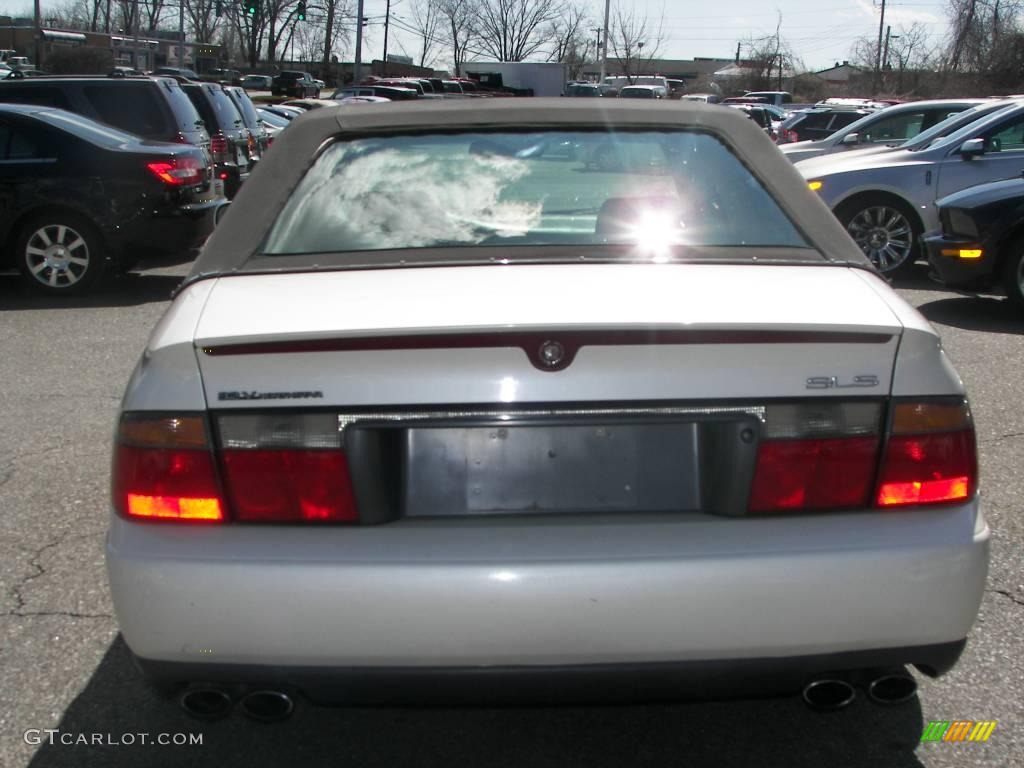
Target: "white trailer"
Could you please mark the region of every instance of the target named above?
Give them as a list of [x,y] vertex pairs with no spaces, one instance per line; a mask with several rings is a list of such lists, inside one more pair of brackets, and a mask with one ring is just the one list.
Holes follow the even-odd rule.
[[460,75],[474,79],[483,79],[476,77],[491,74],[500,74],[503,85],[510,88],[532,90],[534,96],[560,96],[564,93],[568,76],[568,65],[557,63],[513,62],[482,62],[474,61],[461,64]]

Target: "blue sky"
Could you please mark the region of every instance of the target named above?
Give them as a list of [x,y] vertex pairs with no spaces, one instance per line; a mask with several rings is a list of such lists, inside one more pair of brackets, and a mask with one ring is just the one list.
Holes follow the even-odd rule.
[[[754,36],[766,36],[774,33],[778,12],[782,12],[782,34],[811,69],[821,69],[848,58],[853,42],[862,35],[878,35],[878,8],[869,0],[790,0],[773,4],[762,0],[734,0],[721,4],[659,0],[618,0],[633,5],[637,13],[646,13],[652,21],[663,16],[665,41],[662,47],[663,56],[673,58],[714,57],[733,57],[737,41]],[[945,3],[916,1],[887,3],[886,20],[895,29],[900,25],[919,21],[927,25],[931,42],[938,44],[943,41],[947,27]],[[382,26],[373,26],[368,29],[368,51],[379,57],[383,38]],[[385,0],[365,0],[366,15],[384,18]],[[407,37],[393,28],[389,50],[400,53],[396,43],[414,49]],[[603,16],[604,0],[584,0],[591,7],[596,27]],[[395,13],[407,17],[409,0],[399,0],[391,5]]]

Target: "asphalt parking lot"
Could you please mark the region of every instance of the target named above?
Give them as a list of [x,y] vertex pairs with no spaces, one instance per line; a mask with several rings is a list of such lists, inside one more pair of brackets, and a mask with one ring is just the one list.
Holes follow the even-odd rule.
[[[859,698],[847,711],[824,714],[811,711],[795,699],[602,706],[461,709],[321,708],[301,704],[290,721],[262,726],[235,716],[212,724],[193,721],[142,683],[117,632],[106,587],[102,548],[107,516],[110,440],[121,391],[149,333],[187,265],[121,277],[95,295],[84,299],[41,299],[20,293],[16,280],[0,278],[0,422],[0,766],[328,765],[335,766],[670,766],[1024,766],[1024,635],[1020,631],[1024,607],[1024,408],[1024,320],[1000,297],[955,295],[932,286],[921,271],[898,287],[935,325],[968,387],[977,422],[985,509],[993,530],[991,572],[981,614],[959,667],[939,681],[922,680],[918,700],[888,709]],[[988,743],[918,743],[928,720],[998,720]],[[143,745],[141,735],[154,742],[160,734],[201,734],[202,745]],[[24,736],[31,729],[60,729],[51,746],[46,733]],[[79,744],[59,744],[64,733]]]

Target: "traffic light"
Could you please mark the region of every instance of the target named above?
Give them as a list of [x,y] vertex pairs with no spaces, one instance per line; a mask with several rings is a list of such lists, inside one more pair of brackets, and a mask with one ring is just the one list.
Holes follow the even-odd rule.
[[306,3],[302,0],[299,1],[297,7],[296,17],[298,21],[306,21]]
[[257,14],[258,9],[258,5],[257,0],[246,0],[245,8],[247,15],[255,17]]

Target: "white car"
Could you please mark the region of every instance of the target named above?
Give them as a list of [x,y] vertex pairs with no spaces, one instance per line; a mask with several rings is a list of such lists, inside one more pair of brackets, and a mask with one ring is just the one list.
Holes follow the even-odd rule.
[[[878,701],[899,701],[915,695],[905,663],[937,676],[955,664],[977,613],[986,578],[989,531],[979,505],[974,432],[964,390],[932,327],[891,289],[762,131],[736,110],[538,97],[316,109],[285,131],[213,234],[150,340],[126,390],[117,431],[107,565],[121,633],[147,676],[186,687],[179,700],[190,713],[213,718],[233,708],[263,720],[287,715],[296,692],[324,701],[543,699],[793,691],[816,706],[843,707],[862,689]],[[609,160],[596,170],[585,163],[596,152]]]
[[879,153],[854,153],[821,157],[799,163],[796,168],[835,214],[864,252],[883,273],[894,273],[911,265],[921,253],[918,243],[920,236],[940,229],[935,200],[971,186],[1020,176],[1024,170],[1024,103],[1016,102],[1014,106],[998,110],[985,118],[972,121],[959,130],[937,141]]
[[919,134],[957,114],[990,101],[982,99],[949,99],[941,100],[910,102],[889,107],[867,115],[823,139],[782,144],[779,149],[792,162],[796,163],[829,154],[864,148],[874,145],[892,146],[913,139]]

